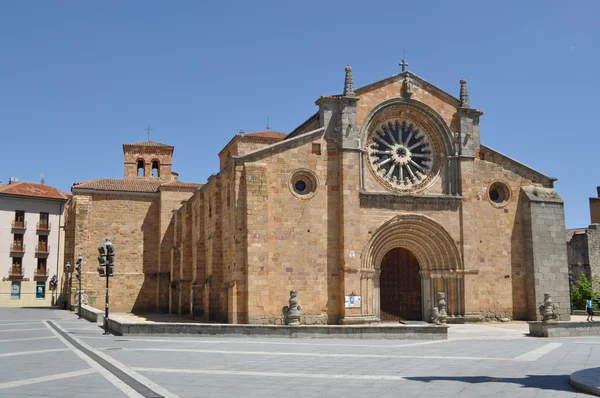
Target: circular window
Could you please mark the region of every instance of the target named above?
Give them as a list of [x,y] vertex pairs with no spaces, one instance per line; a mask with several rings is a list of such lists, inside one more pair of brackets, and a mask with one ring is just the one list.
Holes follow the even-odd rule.
[[316,192],[318,187],[318,183],[316,175],[312,172],[308,170],[303,169],[293,172],[290,181],[290,189],[293,194],[298,197],[303,199],[307,199],[312,197]]
[[488,190],[488,197],[492,204],[498,207],[505,206],[508,202],[510,198],[510,189],[506,183],[498,181],[491,184]]
[[307,184],[304,180],[300,179],[301,180],[296,181],[294,185],[294,186],[296,193],[303,194],[305,194],[307,190],[308,185]]
[[424,188],[430,181],[434,172],[434,166],[436,158],[429,135],[423,128],[411,121],[398,118],[393,118],[380,123],[369,135],[366,148],[370,166],[376,176],[388,186],[397,191],[410,192]]

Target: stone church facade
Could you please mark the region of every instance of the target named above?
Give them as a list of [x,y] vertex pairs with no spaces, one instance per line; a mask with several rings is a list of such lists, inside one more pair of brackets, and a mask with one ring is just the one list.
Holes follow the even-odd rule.
[[445,291],[452,322],[486,319],[538,319],[537,310],[545,292],[551,292],[560,309],[561,319],[569,319],[569,306],[563,202],[552,187],[555,180],[480,143],[480,112],[469,105],[466,81],[461,80],[459,99],[454,97],[408,71],[354,90],[351,67],[347,67],[343,95],[321,96],[316,102],[318,111],[288,135],[269,131],[236,135],[220,153],[220,171],[175,212],[173,234],[171,312],[203,314],[205,320],[238,323],[281,323],[281,307],[287,304],[290,289],[297,290],[306,323],[355,323],[401,319],[428,320],[436,292]]
[[[429,320],[436,292],[445,292],[450,322],[492,319],[540,319],[536,312],[545,292],[550,292],[563,320],[570,316],[563,202],[552,187],[555,180],[480,143],[480,119],[483,113],[469,105],[466,81],[461,80],[458,99],[407,70],[355,90],[351,68],[347,66],[342,94],[321,96],[316,102],[318,110],[289,134],[270,131],[236,134],[219,154],[221,169],[202,186],[157,181],[147,192],[110,193],[93,182],[73,185],[74,254],[82,250],[90,257],[103,236],[112,236],[124,268],[113,284],[126,283],[122,308],[145,309],[190,315],[206,321],[281,324],[283,306],[288,303],[290,289],[297,290],[306,324],[351,324],[392,320]],[[126,177],[118,184],[146,181],[143,177],[129,177],[128,167],[140,157],[140,145],[125,149]],[[102,210],[119,203],[121,219],[109,221]],[[93,280],[91,290],[102,288]]]

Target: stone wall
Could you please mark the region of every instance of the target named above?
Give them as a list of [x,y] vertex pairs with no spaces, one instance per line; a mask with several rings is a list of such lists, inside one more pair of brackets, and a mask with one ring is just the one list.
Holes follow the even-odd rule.
[[597,291],[600,291],[600,224],[591,224],[586,232],[588,244],[587,247],[588,258],[589,260],[590,272],[593,282],[594,289]]
[[156,307],[156,276],[149,275],[157,270],[159,231],[159,194],[88,193],[74,195],[74,217],[69,218],[74,222],[74,253],[81,253],[84,257],[83,273],[86,292],[94,292],[97,297],[97,308],[104,308],[104,299],[105,279],[98,276],[97,267],[98,247],[103,245],[105,237],[110,237],[115,247],[115,276],[110,279],[110,309],[114,311],[154,311]]

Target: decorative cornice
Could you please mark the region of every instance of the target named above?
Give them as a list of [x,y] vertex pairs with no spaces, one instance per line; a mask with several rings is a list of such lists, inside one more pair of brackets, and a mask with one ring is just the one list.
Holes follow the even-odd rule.
[[361,190],[359,193],[360,206],[363,207],[389,208],[404,207],[408,205],[418,206],[420,208],[425,208],[442,207],[451,210],[457,210],[462,201],[462,196],[417,194],[401,194],[390,192],[372,192]]

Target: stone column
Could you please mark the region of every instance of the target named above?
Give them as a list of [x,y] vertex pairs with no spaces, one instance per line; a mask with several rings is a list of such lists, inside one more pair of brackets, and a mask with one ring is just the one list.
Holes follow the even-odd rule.
[[544,300],[544,293],[551,293],[558,308],[557,313],[561,321],[570,320],[570,306],[567,253],[563,201],[552,188],[545,188],[530,186],[522,188],[521,198],[523,217],[523,234],[525,246],[525,260],[527,296],[527,312],[529,320],[536,321],[542,320],[537,308]]

